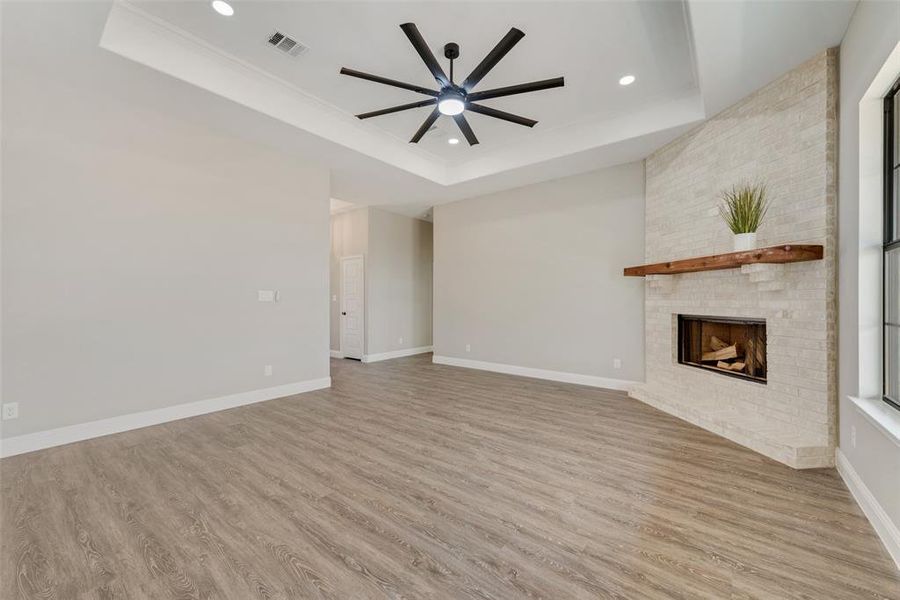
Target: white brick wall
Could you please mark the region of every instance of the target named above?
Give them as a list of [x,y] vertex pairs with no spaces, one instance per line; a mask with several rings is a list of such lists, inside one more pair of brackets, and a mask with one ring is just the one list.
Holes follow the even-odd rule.
[[[646,162],[646,262],[657,262],[732,251],[732,236],[717,211],[721,191],[740,181],[764,179],[773,203],[757,237],[760,246],[793,243],[824,244],[825,260],[785,265],[761,265],[732,270],[648,277],[645,290],[646,332],[646,383],[633,391],[633,396],[797,468],[833,465],[836,412],[835,244],[837,50],[827,50],[651,155]],[[676,315],[680,313],[767,319],[768,384],[763,385],[676,364]]]

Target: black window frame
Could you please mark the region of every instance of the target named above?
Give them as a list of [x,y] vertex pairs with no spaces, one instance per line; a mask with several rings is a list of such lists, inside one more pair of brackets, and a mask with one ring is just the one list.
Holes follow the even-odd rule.
[[887,395],[889,370],[888,365],[887,328],[900,325],[888,323],[887,292],[887,268],[888,252],[900,248],[900,227],[895,228],[900,210],[900,202],[894,203],[894,170],[900,170],[900,157],[895,156],[896,147],[895,140],[899,135],[900,123],[895,123],[895,103],[900,102],[900,78],[891,87],[884,100],[884,174],[883,178],[884,198],[883,246],[882,263],[882,366],[883,370],[882,385],[882,398],[889,405],[900,410],[900,398],[893,398]]

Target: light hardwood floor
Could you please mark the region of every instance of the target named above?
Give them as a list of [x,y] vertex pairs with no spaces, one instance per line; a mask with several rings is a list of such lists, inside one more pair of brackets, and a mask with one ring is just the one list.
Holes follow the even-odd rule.
[[371,364],[332,360],[334,388],[2,460],[1,598],[325,598],[544,599],[765,598],[900,598],[900,576],[834,470],[795,471],[615,392],[435,365],[427,355]]

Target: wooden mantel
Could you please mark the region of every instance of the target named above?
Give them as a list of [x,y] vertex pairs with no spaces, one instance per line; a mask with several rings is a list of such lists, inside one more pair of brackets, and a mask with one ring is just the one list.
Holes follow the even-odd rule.
[[781,245],[747,251],[736,252],[630,267],[624,269],[624,276],[641,276],[661,274],[675,274],[738,268],[744,265],[764,263],[778,264],[819,260],[823,258],[823,245]]

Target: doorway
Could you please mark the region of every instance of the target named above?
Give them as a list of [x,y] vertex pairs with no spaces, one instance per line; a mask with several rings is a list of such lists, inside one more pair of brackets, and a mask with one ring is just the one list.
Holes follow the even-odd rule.
[[340,262],[341,304],[340,309],[340,326],[341,354],[346,358],[361,360],[364,355],[365,333],[365,265],[363,255],[341,257]]

